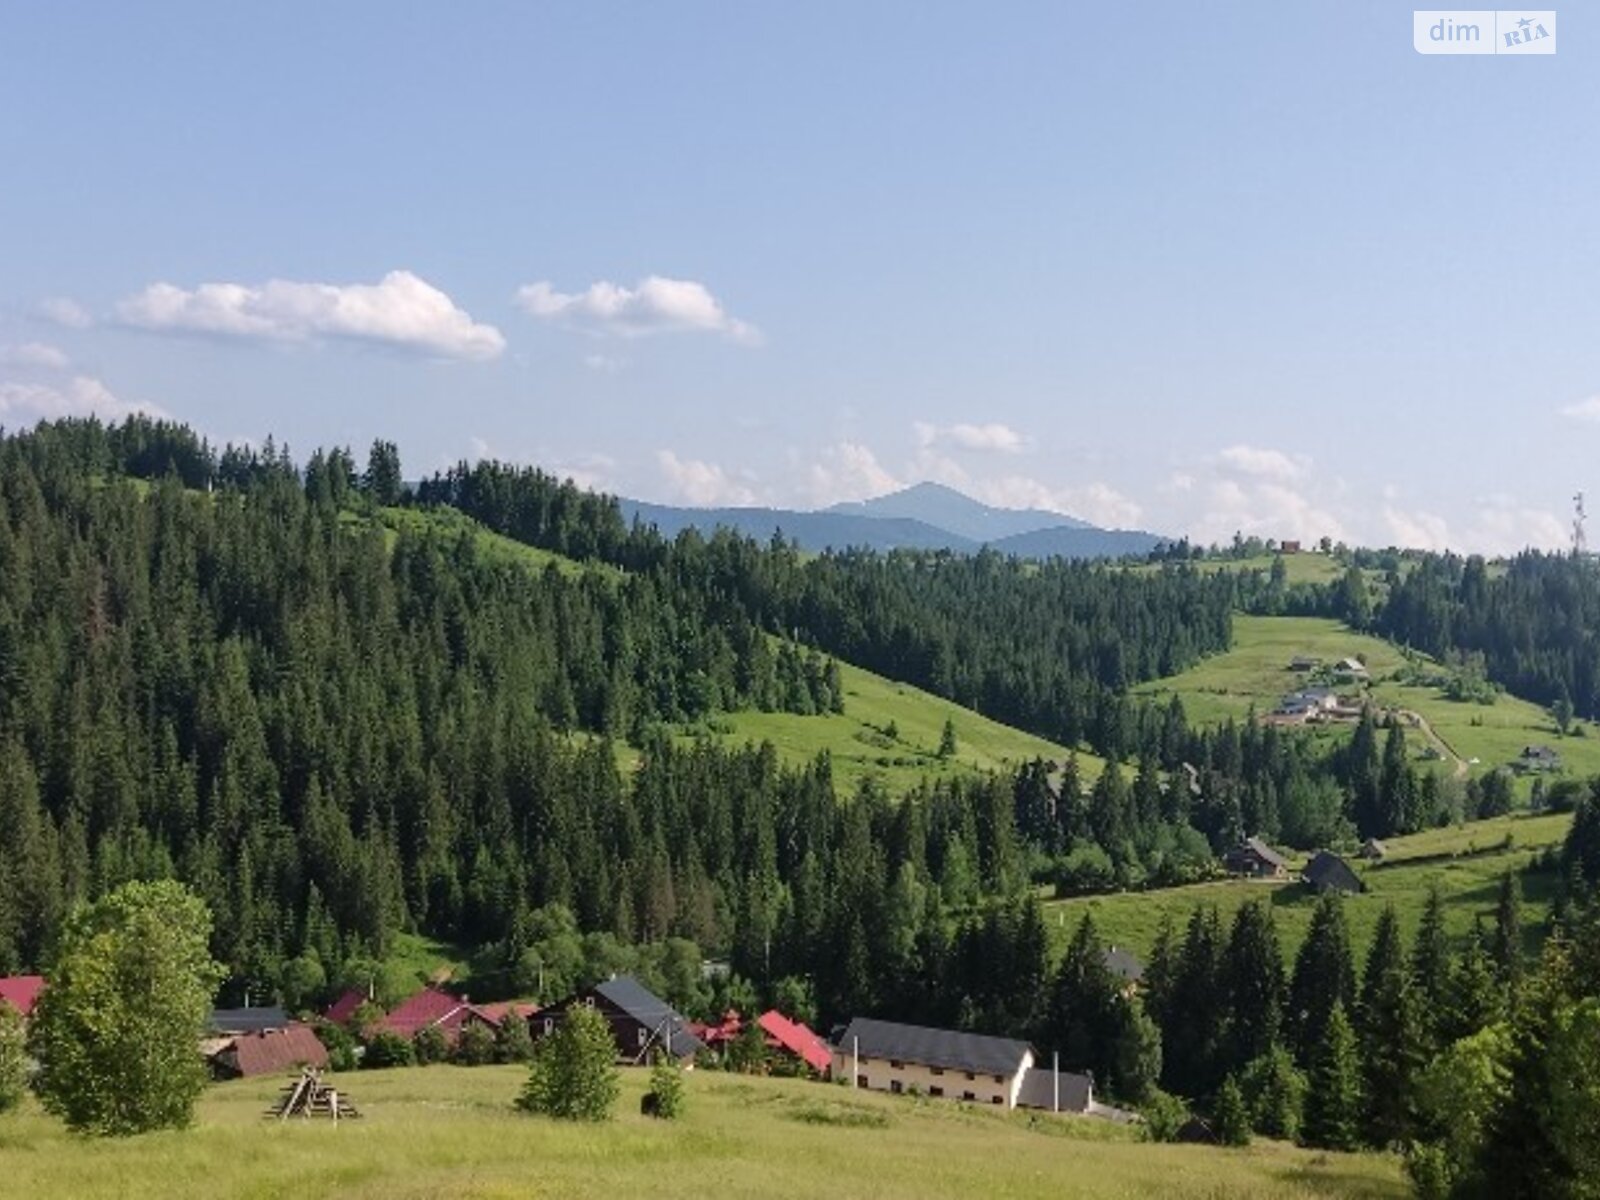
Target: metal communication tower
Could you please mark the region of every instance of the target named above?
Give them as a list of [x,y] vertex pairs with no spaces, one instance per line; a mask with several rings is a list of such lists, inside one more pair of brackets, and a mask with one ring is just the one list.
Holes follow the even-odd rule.
[[1588,550],[1586,532],[1586,521],[1585,494],[1580,491],[1574,497],[1574,518],[1572,528],[1572,545],[1574,557],[1582,558],[1587,556]]

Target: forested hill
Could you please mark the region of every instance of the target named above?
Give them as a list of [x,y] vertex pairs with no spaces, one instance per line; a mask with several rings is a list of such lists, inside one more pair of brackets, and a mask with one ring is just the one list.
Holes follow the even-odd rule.
[[[837,804],[825,759],[805,770],[781,769],[771,751],[675,747],[661,724],[747,705],[809,712],[841,703],[829,652],[848,656],[1036,729],[1116,744],[1141,728],[1121,688],[1227,641],[1228,592],[1200,579],[1150,579],[1062,564],[1024,571],[999,557],[800,557],[788,547],[686,533],[674,541],[622,525],[613,503],[535,473],[488,465],[428,482],[418,504],[452,503],[512,537],[597,565],[534,572],[486,552],[470,531],[372,518],[403,497],[398,457],[380,442],[361,473],[347,452],[317,453],[301,468],[280,448],[213,450],[187,429],[135,419],[115,428],[70,421],[0,437],[0,971],[44,964],[66,905],[133,877],[176,875],[195,884],[217,915],[216,952],[231,969],[233,994],[310,993],[357,957],[381,955],[397,930],[420,929],[519,959],[534,911],[558,904],[584,928],[643,943],[687,935],[751,968],[816,974],[824,991],[838,955],[821,951],[826,927],[874,958],[891,874],[909,860],[916,879],[941,878],[955,900],[1004,891],[1024,880],[1012,780],[947,781],[915,806],[917,830],[897,832],[891,799],[870,789],[852,805]],[[1034,838],[1068,839],[1085,814],[1075,805],[1033,820]],[[622,779],[610,738],[640,746],[640,771]],[[1185,753],[1169,715],[1167,758]]]

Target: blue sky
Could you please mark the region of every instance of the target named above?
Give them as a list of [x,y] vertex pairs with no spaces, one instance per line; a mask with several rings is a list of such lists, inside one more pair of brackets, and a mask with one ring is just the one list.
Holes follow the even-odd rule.
[[1600,489],[1600,71],[1591,12],[1562,9],[1554,57],[1422,57],[1412,50],[1409,6],[1323,1],[1291,4],[852,4],[276,5],[9,5],[0,20],[0,422],[14,426],[54,413],[158,408],[220,439],[286,438],[296,450],[393,436],[412,475],[481,453],[540,463],[628,495],[679,502],[822,505],[933,477],[995,503],[1046,505],[1104,523],[1224,539],[1234,531],[1497,551],[1561,541],[1572,492]]

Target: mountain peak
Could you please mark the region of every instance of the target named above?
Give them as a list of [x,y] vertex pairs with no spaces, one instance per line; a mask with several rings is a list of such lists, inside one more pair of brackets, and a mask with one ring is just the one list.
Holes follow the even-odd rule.
[[1052,528],[1092,529],[1088,523],[1060,513],[1039,509],[1010,509],[987,505],[947,485],[931,481],[923,481],[898,491],[863,501],[836,504],[825,511],[849,515],[916,519],[981,543],[995,542],[1007,537]]

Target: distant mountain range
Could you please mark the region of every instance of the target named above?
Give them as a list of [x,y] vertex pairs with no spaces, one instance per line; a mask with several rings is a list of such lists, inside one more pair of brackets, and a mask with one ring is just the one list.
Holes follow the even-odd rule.
[[1099,558],[1146,554],[1165,539],[1149,532],[1102,529],[1068,515],[1042,510],[1018,510],[988,506],[944,485],[926,482],[881,497],[810,512],[760,507],[690,508],[619,499],[624,518],[653,524],[667,537],[691,527],[708,532],[720,525],[765,541],[777,530],[806,550],[860,548],[884,551],[897,548],[975,552],[985,546],[1006,554],[1027,558]]

